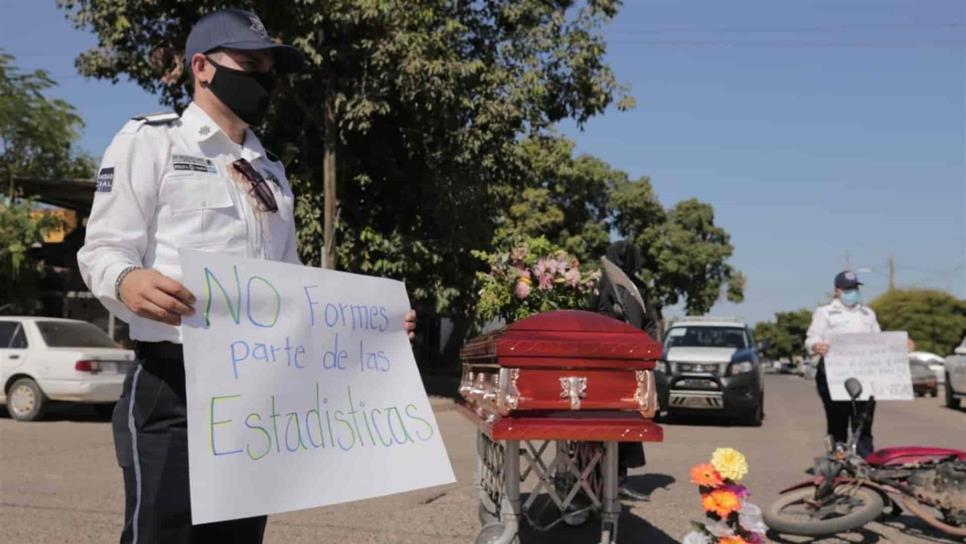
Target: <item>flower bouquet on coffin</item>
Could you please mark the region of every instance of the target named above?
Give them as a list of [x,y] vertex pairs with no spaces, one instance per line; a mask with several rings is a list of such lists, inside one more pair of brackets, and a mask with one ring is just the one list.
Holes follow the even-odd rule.
[[731,448],[719,448],[714,451],[710,463],[697,464],[690,469],[691,482],[698,485],[706,518],[705,522],[692,522],[693,530],[683,540],[683,544],[757,544],[766,542],[765,534],[767,527],[763,521],[760,508],[746,499],[751,495],[746,487],[738,483],[748,473],[748,467],[745,457],[739,452]]
[[560,309],[581,309],[586,307],[600,277],[599,271],[580,264],[578,260],[540,236],[514,245],[510,250],[493,253],[473,252],[489,265],[489,271],[477,273],[479,296],[477,315],[480,322],[484,323],[495,318],[501,318],[508,323],[516,321],[537,313]]

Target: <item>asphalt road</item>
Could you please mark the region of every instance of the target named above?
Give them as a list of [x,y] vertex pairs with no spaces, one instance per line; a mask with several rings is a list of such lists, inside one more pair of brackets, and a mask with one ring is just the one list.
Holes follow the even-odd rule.
[[[0,421],[0,541],[22,543],[115,543],[120,530],[123,500],[120,473],[115,462],[109,423],[86,407],[62,407],[52,410],[45,422],[17,423],[4,414]],[[824,427],[821,407],[812,383],[795,376],[769,375],[766,384],[766,422],[762,428],[735,427],[708,421],[691,421],[665,426],[665,442],[648,446],[648,466],[633,473],[636,485],[651,490],[651,502],[626,503],[620,526],[620,542],[659,544],[677,542],[689,531],[689,520],[700,519],[701,510],[696,490],[688,481],[688,467],[707,460],[715,446],[733,446],[746,454],[752,471],[745,481],[760,506],[772,501],[782,487],[805,478],[804,470],[820,452]],[[384,543],[470,543],[478,530],[476,492],[474,486],[476,460],[474,428],[457,413],[445,399],[434,399],[438,421],[457,477],[458,484],[361,502],[270,517],[265,542],[291,544],[329,542]],[[874,431],[877,446],[915,444],[966,448],[966,412],[944,409],[940,399],[923,398],[910,402],[879,403]],[[777,542],[897,542],[920,543],[953,542],[905,515],[885,524],[873,523],[860,532],[817,541],[768,535]],[[525,542],[596,542],[591,521],[586,528],[555,530],[549,534],[535,535]]]

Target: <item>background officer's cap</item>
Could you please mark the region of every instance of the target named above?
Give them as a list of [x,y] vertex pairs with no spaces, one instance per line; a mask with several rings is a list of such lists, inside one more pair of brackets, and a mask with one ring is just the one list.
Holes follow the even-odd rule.
[[843,271],[836,275],[834,282],[835,288],[842,290],[849,290],[856,289],[858,286],[863,285],[858,279],[855,273],[850,271]]
[[238,9],[224,9],[206,15],[196,22],[188,36],[185,52],[186,67],[195,53],[205,53],[220,47],[241,50],[271,50],[274,56],[274,69],[278,72],[295,72],[301,69],[304,62],[302,53],[292,46],[273,42],[269,37],[266,29],[258,16],[251,12]]

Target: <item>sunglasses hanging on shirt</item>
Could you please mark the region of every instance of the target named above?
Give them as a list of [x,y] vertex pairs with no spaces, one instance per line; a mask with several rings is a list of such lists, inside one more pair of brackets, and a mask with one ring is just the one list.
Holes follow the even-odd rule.
[[231,163],[233,170],[249,183],[248,194],[257,202],[259,211],[268,212],[278,212],[278,207],[277,202],[271,189],[265,179],[253,166],[247,159],[239,159]]

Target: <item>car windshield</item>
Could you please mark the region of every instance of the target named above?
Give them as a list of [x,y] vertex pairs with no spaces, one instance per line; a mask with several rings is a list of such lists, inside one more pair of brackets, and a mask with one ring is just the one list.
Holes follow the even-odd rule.
[[101,329],[90,323],[67,321],[37,321],[36,324],[45,342],[48,347],[93,348],[118,348],[117,344],[110,339]]
[[668,332],[666,342],[666,349],[677,347],[712,347],[746,349],[747,343],[744,329],[739,327],[715,326],[678,326],[671,328]]

